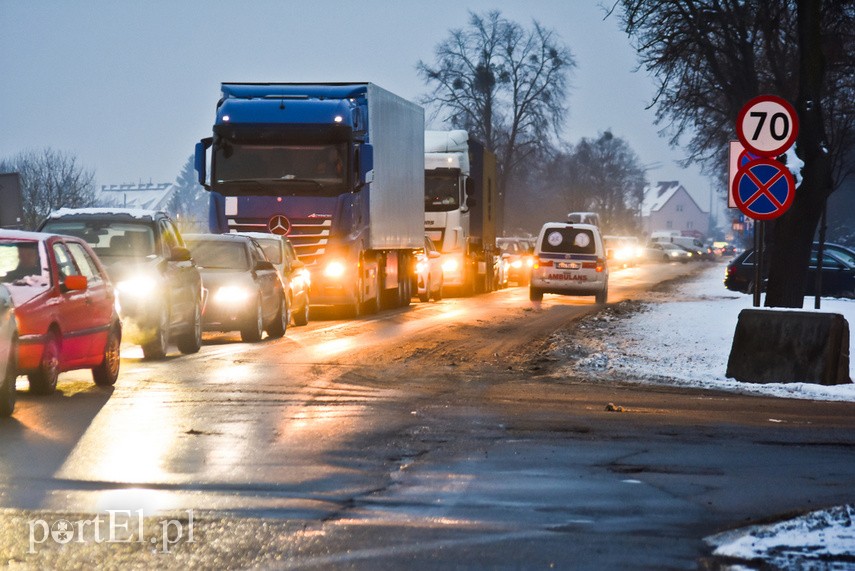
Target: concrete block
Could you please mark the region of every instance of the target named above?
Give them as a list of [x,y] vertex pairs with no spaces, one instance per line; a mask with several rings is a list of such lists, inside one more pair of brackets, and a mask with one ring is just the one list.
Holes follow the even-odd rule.
[[842,315],[834,313],[795,311],[784,311],[768,309],[745,309],[740,312],[728,362],[726,376],[742,382],[765,383],[779,383],[802,382],[830,385],[852,383],[849,374],[849,324]]

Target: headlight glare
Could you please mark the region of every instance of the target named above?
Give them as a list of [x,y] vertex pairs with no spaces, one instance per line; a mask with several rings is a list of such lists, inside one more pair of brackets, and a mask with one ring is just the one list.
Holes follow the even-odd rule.
[[213,298],[216,303],[239,303],[244,302],[253,294],[248,288],[241,286],[223,286],[218,289],[214,295]]

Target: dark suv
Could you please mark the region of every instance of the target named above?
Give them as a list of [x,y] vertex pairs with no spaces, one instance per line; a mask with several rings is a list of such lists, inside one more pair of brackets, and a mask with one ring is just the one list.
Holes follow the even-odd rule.
[[118,292],[119,313],[123,322],[123,338],[142,347],[146,359],[159,359],[165,356],[172,340],[182,353],[197,353],[201,345],[203,293],[200,275],[180,234],[172,220],[161,211],[126,209],[63,209],[52,213],[40,226],[40,231],[81,237],[90,245],[105,266]]

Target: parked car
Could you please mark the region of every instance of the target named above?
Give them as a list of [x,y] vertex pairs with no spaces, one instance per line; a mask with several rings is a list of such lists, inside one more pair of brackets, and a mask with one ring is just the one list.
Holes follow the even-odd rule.
[[678,261],[684,263],[691,261],[693,257],[692,253],[674,244],[659,242],[650,242],[644,250],[644,256],[648,261],[661,262],[665,262]]
[[210,331],[240,331],[241,339],[247,342],[256,342],[261,339],[264,331],[272,338],[282,337],[286,331],[290,318],[285,287],[274,264],[266,256],[256,239],[236,234],[186,234],[185,240],[201,272],[203,283],[209,294],[203,317],[203,329]]
[[518,238],[510,237],[497,238],[497,245],[502,256],[507,262],[508,267],[507,276],[509,282],[513,282],[518,285],[527,285],[529,282],[531,270],[534,263],[534,257],[526,241]]
[[288,294],[288,305],[293,323],[298,326],[308,325],[310,310],[310,294],[311,278],[309,270],[303,262],[298,259],[295,249],[289,239],[284,236],[269,233],[253,232],[244,232],[238,234],[248,236],[256,240],[263,250],[267,257],[277,269]]
[[[822,281],[822,296],[855,298],[855,252],[836,244],[826,244],[823,256]],[[754,261],[754,249],[749,249],[738,255],[727,265],[724,282],[725,287],[730,290],[745,293],[753,293],[755,276]],[[818,244],[814,243],[805,283],[805,296],[815,295],[815,289],[818,254],[817,248]],[[768,265],[764,263],[764,274],[761,289],[764,292],[766,288]]]
[[425,236],[424,243],[424,250],[417,255],[416,271],[417,283],[417,296],[421,302],[427,302],[432,298],[436,301],[442,300],[442,293],[444,278],[441,253],[437,250],[432,240],[427,236]]
[[17,358],[17,328],[11,295],[8,289],[4,285],[0,285],[0,417],[7,417],[13,413],[16,401]]
[[0,279],[10,292],[18,328],[17,372],[28,376],[31,391],[37,394],[50,394],[56,389],[58,375],[65,370],[91,368],[95,384],[113,386],[119,373],[122,326],[116,308],[114,288],[104,267],[88,244],[79,238],[42,233],[0,230]]
[[119,312],[123,322],[126,340],[142,346],[145,359],[160,359],[165,357],[173,339],[181,353],[197,353],[201,345],[201,324],[204,299],[200,275],[178,230],[168,215],[159,211],[132,209],[103,209],[99,208],[69,209],[64,208],[52,213],[40,226],[41,231],[80,237],[91,247],[105,266],[118,292]]
[[609,273],[604,244],[597,226],[584,224],[547,223],[541,229],[535,250],[535,261],[531,276],[530,291],[530,300],[541,301],[544,293],[571,295],[595,295],[596,303],[602,304],[607,302]]

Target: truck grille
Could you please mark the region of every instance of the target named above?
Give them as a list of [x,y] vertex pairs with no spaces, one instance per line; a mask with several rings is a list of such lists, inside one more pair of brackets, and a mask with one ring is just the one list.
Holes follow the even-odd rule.
[[[306,218],[302,219],[289,219],[291,227],[287,235],[301,261],[308,265],[314,264],[320,256],[324,254],[329,237],[332,220],[321,218]],[[267,222],[260,222],[256,219],[241,218],[237,217],[228,219],[229,230],[240,232],[268,232]]]

